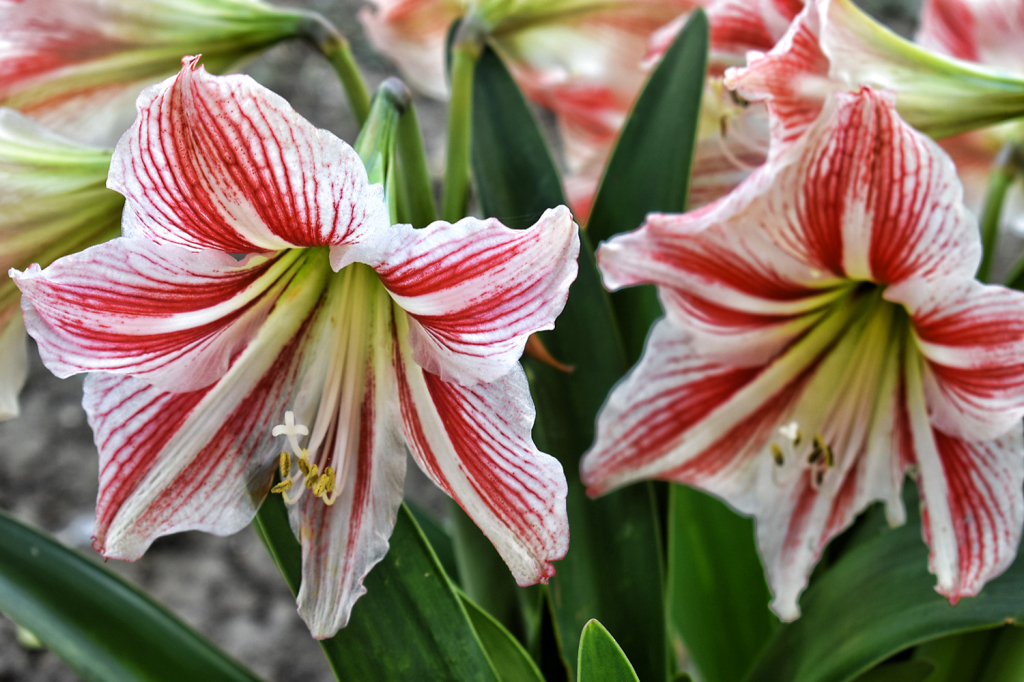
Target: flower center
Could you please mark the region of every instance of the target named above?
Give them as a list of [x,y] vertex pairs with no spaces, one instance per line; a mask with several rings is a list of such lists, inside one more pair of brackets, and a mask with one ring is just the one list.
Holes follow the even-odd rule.
[[[294,422],[294,412],[289,411],[285,412],[285,423],[274,427],[271,434],[275,437],[283,435],[287,437],[291,452],[281,451],[279,465],[281,481],[272,488],[271,493],[281,493],[286,503],[293,504],[299,500],[306,489],[310,489],[315,497],[321,498],[329,506],[333,505],[337,497],[335,493],[335,472],[332,466],[326,466],[322,474],[319,470],[318,465],[309,461],[307,450],[299,447],[298,436],[307,436],[309,432],[305,426]],[[304,485],[294,496],[289,496],[288,491],[301,481]],[[296,473],[292,474],[293,464],[292,455],[295,456]]]

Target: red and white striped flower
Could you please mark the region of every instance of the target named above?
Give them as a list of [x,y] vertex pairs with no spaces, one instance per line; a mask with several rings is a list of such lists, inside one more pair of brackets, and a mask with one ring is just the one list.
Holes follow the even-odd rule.
[[772,116],[772,138],[778,150],[795,140],[813,123],[828,94],[838,91],[854,91],[863,86],[894,91],[900,116],[916,128],[936,138],[974,130],[1024,115],[1024,77],[945,57],[904,40],[870,18],[849,0],[811,0],[772,50],[762,55],[753,55],[746,67],[727,70],[726,84],[751,100],[766,102]]
[[0,419],[12,418],[19,413],[18,395],[28,373],[27,340],[23,326],[19,291],[6,273],[11,268],[23,268],[33,263],[48,265],[54,259],[119,235],[123,198],[105,187],[111,151],[79,144],[54,134],[17,111],[0,107]]
[[277,42],[295,34],[304,17],[301,13],[277,9],[257,0],[0,0],[0,105],[18,109],[64,135],[80,141],[113,145],[133,121],[135,99],[143,88],[176,73],[183,54],[204,53],[206,62],[223,71]]
[[565,185],[576,215],[586,217],[613,143],[647,75],[643,64],[650,38],[661,27],[701,3],[690,0],[434,0],[376,0],[359,15],[372,43],[394,60],[416,89],[436,97],[446,96],[445,38],[453,21],[468,14],[487,31],[490,43],[503,57],[526,96],[555,113],[562,139],[569,173]]
[[[1019,75],[1024,75],[1024,53],[1019,49],[1024,37],[1024,15],[1018,3],[1001,0],[926,0],[922,6],[920,27],[915,39],[918,44],[935,52]],[[942,145],[954,160],[964,185],[967,204],[980,213],[987,188],[989,175],[993,168],[999,151],[1008,141],[1020,142],[1024,141],[1019,121],[965,134],[943,140]],[[1019,232],[1024,232],[1024,196],[1018,182],[1011,187],[1002,214],[1002,223]]]
[[138,101],[139,117],[115,151],[108,184],[126,197],[124,237],[14,276],[24,295],[26,326],[38,342],[45,364],[60,376],[87,371],[85,403],[101,456],[95,545],[108,557],[137,559],[157,536],[190,528],[226,535],[246,526],[269,489],[278,463],[304,555],[299,611],[316,637],[330,636],[346,623],[367,571],[384,556],[402,496],[406,446],[430,478],[457,501],[489,537],[521,585],[546,580],[567,549],[566,482],[559,462],[537,450],[530,436],[535,411],[518,358],[530,333],[553,326],[576,272],[579,233],[566,207],[549,210],[531,229],[514,232],[493,219],[435,223],[423,229],[390,224],[381,186],[370,184],[359,156],[344,142],[300,118],[284,100],[242,76],[210,77],[189,57],[179,75],[145,91]]
[[582,476],[592,495],[638,480],[654,478],[690,484],[713,493],[756,520],[757,541],[774,596],[773,607],[785,620],[798,617],[797,599],[825,545],[873,501],[884,501],[890,523],[903,522],[902,478],[916,476],[923,506],[923,531],[940,592],[953,601],[975,593],[1013,562],[1024,521],[1024,433],[1024,294],[978,283],[973,277],[981,255],[976,225],[963,205],[954,166],[936,144],[897,117],[893,95],[867,89],[831,96],[815,124],[725,199],[684,215],[650,215],[644,227],[601,246],[598,263],[610,288],[654,282],[668,313],[654,328],[641,363],[611,394],[599,417],[597,441],[582,463]]

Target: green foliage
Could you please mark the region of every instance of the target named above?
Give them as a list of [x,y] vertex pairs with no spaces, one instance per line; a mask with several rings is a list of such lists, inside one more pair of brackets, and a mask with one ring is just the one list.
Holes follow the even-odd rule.
[[955,607],[934,591],[935,578],[927,570],[928,549],[921,540],[920,524],[913,520],[901,528],[870,538],[852,547],[812,583],[801,600],[803,617],[780,627],[749,677],[747,682],[846,682],[904,649],[932,639],[998,625],[1024,621],[1024,560],[1019,559],[1001,576],[989,582],[979,596],[961,599]]
[[705,682],[731,682],[742,679],[773,633],[777,620],[767,607],[770,597],[754,542],[753,521],[736,514],[723,503],[702,492],[674,484],[671,488],[668,525],[668,609],[671,623]]
[[579,682],[639,682],[636,674],[622,650],[604,627],[596,620],[591,620],[584,628],[581,636],[578,657]]
[[[339,679],[368,680],[471,680],[485,682],[500,682],[457,594],[408,509],[402,505],[391,539],[389,553],[370,573],[364,582],[367,592],[354,606],[349,624],[334,637],[320,642]],[[280,496],[270,495],[263,504],[257,518],[260,533],[293,591],[297,592],[301,576],[301,558],[299,545],[288,524],[287,512]]]
[[220,682],[254,682],[259,679],[232,660],[157,603],[109,571],[7,515],[0,512],[0,611],[30,632],[87,682],[178,682],[182,680]]
[[[648,80],[624,126],[608,164],[587,225],[587,231],[594,244],[638,227],[649,212],[683,212],[686,206],[706,69],[709,38],[708,19],[702,10],[696,10],[691,16]],[[612,294],[612,301],[622,332],[629,362],[633,363],[640,357],[649,327],[663,313],[653,285],[627,288]]]
[[[611,387],[626,370],[625,358],[608,298],[601,285],[589,240],[582,234],[578,276],[555,330],[539,335],[555,358],[576,368],[568,374],[537,362],[526,362],[539,417],[533,434],[540,448],[561,460],[569,482],[568,511],[572,537],[570,549],[549,585],[557,635],[565,659],[570,662],[584,624],[595,616],[610,627],[645,681],[665,679],[667,658],[663,617],[662,564],[658,526],[649,484],[634,486],[594,501],[587,499],[578,474],[578,460],[593,440],[595,415]],[[478,60],[474,83],[472,165],[482,211],[518,228],[528,226],[546,209],[564,203],[558,176],[529,107],[498,57],[487,49]]]

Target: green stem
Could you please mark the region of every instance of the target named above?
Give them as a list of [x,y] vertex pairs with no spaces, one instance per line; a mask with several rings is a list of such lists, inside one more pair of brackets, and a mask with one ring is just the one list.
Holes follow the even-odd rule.
[[453,222],[465,216],[468,204],[470,172],[470,151],[473,77],[475,65],[482,49],[482,42],[473,35],[475,25],[467,20],[460,27],[453,43],[451,59],[451,94],[448,127],[448,140],[442,212],[442,219]]
[[1000,151],[991,175],[980,223],[980,228],[983,251],[982,259],[977,272],[977,280],[984,282],[990,282],[991,270],[999,235],[1000,219],[1005,198],[1008,190],[1020,169],[1019,150],[1014,143],[1009,143]]
[[310,13],[300,29],[300,35],[315,46],[333,66],[342,84],[353,112],[360,126],[366,121],[370,110],[370,94],[352,54],[348,41],[334,26],[319,14]]
[[401,221],[411,223],[415,228],[423,227],[437,219],[437,212],[433,192],[433,185],[429,169],[423,140],[415,109],[410,105],[399,120],[397,131],[397,152],[399,171],[399,198],[402,211]]

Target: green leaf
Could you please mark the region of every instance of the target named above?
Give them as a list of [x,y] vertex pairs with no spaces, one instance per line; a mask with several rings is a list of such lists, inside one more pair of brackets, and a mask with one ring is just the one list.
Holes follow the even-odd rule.
[[396,133],[396,175],[398,190],[398,217],[400,222],[411,224],[419,229],[438,219],[433,194],[433,187],[417,115],[411,103],[400,117]]
[[[391,537],[389,552],[365,579],[366,594],[356,602],[348,625],[334,637],[320,642],[338,680],[464,680],[500,682],[458,596],[408,509],[403,504]],[[284,503],[278,495],[269,495],[257,515],[258,529],[293,591],[297,592],[300,580],[301,558],[299,545],[290,529]]]
[[884,664],[873,669],[856,678],[856,682],[923,682],[928,679],[934,669],[932,665],[924,661],[916,660],[911,660]]
[[[702,10],[697,10],[692,15],[646,83],[619,137],[598,191],[586,230],[594,244],[640,226],[649,212],[683,212],[686,207],[690,174],[694,154],[707,61],[709,34],[707,17]],[[612,300],[622,331],[630,363],[639,359],[650,324],[663,313],[652,284],[623,290],[612,295]]]
[[754,542],[753,520],[738,515],[717,499],[688,487],[673,484],[671,488],[668,527],[668,607],[670,620],[705,682],[733,682],[743,678],[773,633],[777,620],[767,607],[770,597]]
[[615,640],[597,620],[591,620],[584,628],[580,640],[578,664],[580,682],[640,682],[629,661]]
[[928,549],[921,540],[920,523],[910,522],[904,526],[855,546],[811,584],[801,601],[803,615],[798,621],[781,626],[749,677],[749,682],[845,682],[902,650],[931,639],[1008,623],[1024,622],[1024,561],[1020,557],[1003,575],[989,582],[979,596],[961,599],[955,608],[934,591],[935,577],[927,572]]
[[412,502],[407,501],[406,505],[419,526],[438,559],[447,576],[456,584],[458,584],[458,572],[452,538],[448,530],[430,514]]
[[[582,233],[578,275],[565,308],[553,331],[540,334],[541,340],[555,358],[576,368],[569,375],[528,358],[523,362],[531,382],[538,415],[534,436],[540,448],[558,458],[565,469],[569,487],[567,506],[571,532],[570,548],[549,584],[556,631],[567,664],[574,665],[581,631],[590,618],[599,618],[616,637],[644,681],[666,680],[668,656],[663,611],[661,542],[650,484],[635,485],[594,501],[587,498],[578,474],[579,459],[593,440],[596,414],[612,386],[626,370],[626,359],[611,306],[601,283],[588,236]],[[477,190],[484,213],[517,227],[530,226],[545,209],[564,203],[560,182],[541,134],[525,100],[498,57],[487,49],[478,60],[474,83],[472,163]]]
[[496,619],[464,595],[460,594],[463,604],[476,631],[499,675],[501,682],[545,682],[536,665],[522,646]]
[[196,681],[255,682],[257,678],[143,593],[108,570],[11,517],[0,512],[0,611],[38,638],[80,676],[89,682]]

